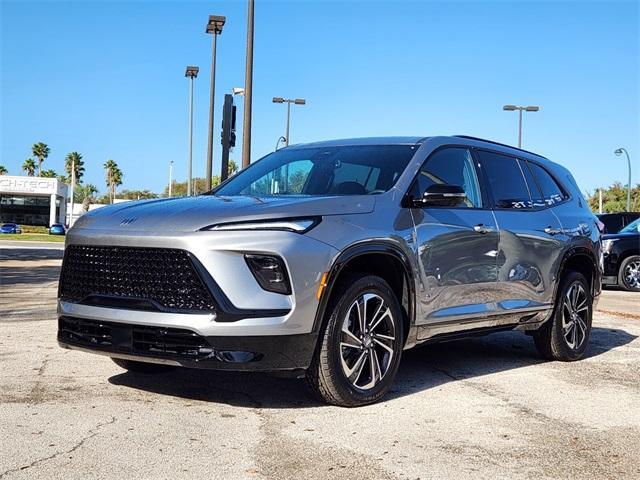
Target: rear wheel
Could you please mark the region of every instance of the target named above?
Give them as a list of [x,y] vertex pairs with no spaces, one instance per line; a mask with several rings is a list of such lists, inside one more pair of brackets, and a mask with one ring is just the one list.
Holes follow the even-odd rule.
[[320,337],[321,344],[307,373],[307,381],[311,389],[321,400],[335,405],[352,407],[376,402],[389,390],[395,378],[400,361],[403,344],[403,324],[401,307],[395,295],[387,283],[380,277],[370,275],[349,279],[336,294],[328,312],[329,318]]
[[621,264],[618,275],[618,284],[628,291],[640,292],[640,255],[633,255],[626,258]]
[[135,361],[116,358],[112,358],[113,362],[117,364],[120,367],[129,371],[137,373],[150,374],[157,374],[166,372],[171,370],[175,368],[174,366],[161,364],[141,362]]
[[538,330],[533,335],[535,344],[541,355],[547,359],[565,361],[575,361],[583,357],[588,347],[592,321],[592,299],[586,278],[580,273],[571,271],[567,273],[563,279],[559,291],[552,317]]

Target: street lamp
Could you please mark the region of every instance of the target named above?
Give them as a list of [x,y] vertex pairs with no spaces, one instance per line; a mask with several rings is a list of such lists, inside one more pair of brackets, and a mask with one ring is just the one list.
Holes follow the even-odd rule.
[[285,139],[285,146],[289,146],[290,144],[289,132],[290,128],[290,107],[292,103],[298,105],[305,105],[307,100],[298,98],[296,99],[285,99],[281,97],[274,97],[272,100],[273,103],[287,103],[287,117]]
[[277,141],[275,149],[276,152],[278,149],[278,147],[280,143],[281,142],[285,143],[286,142],[286,138],[284,136],[280,136]]
[[518,148],[521,148],[522,142],[522,112],[524,111],[531,112],[535,112],[539,111],[539,106],[528,106],[504,105],[503,108],[504,111],[518,111],[519,113]]
[[216,58],[217,36],[221,34],[223,25],[225,24],[226,18],[223,16],[210,15],[206,29],[206,34],[213,34],[212,47],[211,78],[210,83],[210,100],[209,123],[209,129],[206,173],[206,190],[210,191],[212,187],[213,142],[214,133],[213,129],[214,115],[215,78]]
[[189,147],[188,170],[188,175],[187,196],[191,196],[192,192],[192,155],[193,133],[193,94],[194,80],[197,76],[200,68],[196,66],[187,66],[186,68],[185,77],[190,78],[189,99]]
[[614,151],[616,156],[620,156],[624,152],[626,155],[628,163],[628,177],[627,194],[626,211],[629,212],[631,211],[631,167],[630,158],[628,152],[625,148],[619,148]]

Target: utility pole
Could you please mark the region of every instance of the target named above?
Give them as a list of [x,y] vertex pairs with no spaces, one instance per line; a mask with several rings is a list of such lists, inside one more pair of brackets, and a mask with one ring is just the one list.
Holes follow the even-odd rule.
[[252,104],[252,85],[253,63],[254,20],[254,0],[248,0],[247,35],[246,57],[244,114],[243,119],[243,140],[242,163],[242,168],[246,168],[250,164],[251,152],[251,126]]
[[[272,100],[273,103],[287,103],[287,114],[285,138],[285,146],[290,146],[290,108],[292,103],[298,105],[305,105],[307,100],[298,98],[294,99],[287,99],[280,97],[274,97]],[[277,151],[277,144],[276,149]]]
[[71,211],[69,219],[69,226],[70,228],[73,224],[73,219],[74,201],[75,179],[75,158],[72,157],[71,181],[71,196],[70,203]]

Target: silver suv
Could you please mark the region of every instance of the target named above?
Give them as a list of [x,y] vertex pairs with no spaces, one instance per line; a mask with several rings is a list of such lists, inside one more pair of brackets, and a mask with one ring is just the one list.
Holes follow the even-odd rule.
[[106,355],[128,371],[157,372],[176,366],[233,370],[258,370],[306,378],[312,390],[324,401],[343,406],[357,406],[377,401],[391,388],[404,350],[423,343],[504,330],[519,330],[531,335],[544,358],[568,361],[580,359],[588,347],[594,301],[601,290],[601,246],[597,222],[568,170],[538,155],[485,140],[462,136],[355,139],[323,142],[287,147],[264,157],[207,194],[195,197],[123,203],[87,213],[69,230],[59,288],[59,345]]

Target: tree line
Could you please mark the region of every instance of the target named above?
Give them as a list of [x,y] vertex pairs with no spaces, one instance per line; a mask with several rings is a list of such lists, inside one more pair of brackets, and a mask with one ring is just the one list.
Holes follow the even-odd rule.
[[[613,213],[626,211],[627,190],[627,186],[619,182],[614,182],[611,186],[602,189],[603,205],[603,213]],[[631,190],[631,212],[640,212],[640,184],[636,184]],[[598,213],[599,209],[599,200],[600,194],[598,189],[591,193],[587,192],[587,198],[591,209],[594,213]]]
[[[82,203],[84,211],[88,210],[89,203],[112,203],[116,197],[116,188],[122,186],[124,174],[117,163],[110,158],[104,163],[106,191],[103,195],[98,195],[99,191],[95,185],[90,183],[83,183],[82,179],[85,173],[85,166],[82,154],[76,151],[68,153],[65,157],[64,174],[59,174],[53,169],[43,170],[42,166],[51,153],[49,146],[41,141],[32,146],[32,155],[23,162],[22,170],[28,176],[50,178],[55,178],[64,183],[70,185],[72,178],[71,171],[75,171],[74,203]],[[167,185],[161,195],[148,190],[133,190],[123,189],[117,193],[118,198],[130,200],[150,199],[169,196],[169,188]],[[187,196],[187,181],[181,182],[173,181],[171,187],[171,196],[176,197]],[[192,180],[192,193],[195,195],[206,192],[206,181],[204,177],[197,177]],[[228,172],[230,177],[238,171],[237,163],[233,160],[229,160]],[[220,184],[220,176],[215,174],[212,178],[212,187]],[[0,175],[5,175],[9,172],[4,166],[0,165]]]
[[[43,170],[43,164],[52,151],[44,141],[33,144],[31,151],[31,156],[24,161],[21,168],[23,172],[32,177],[55,178],[64,183],[70,185],[72,180],[72,169],[75,177],[74,202],[86,204],[93,202],[102,203],[113,203],[116,193],[116,188],[122,185],[124,175],[122,171],[114,160],[108,159],[103,165],[105,172],[105,181],[107,189],[107,194],[97,198],[98,188],[91,183],[83,184],[82,178],[85,172],[85,167],[82,154],[76,151],[71,152],[66,155],[64,161],[64,174],[59,174],[53,169]],[[6,166],[0,165],[0,175],[9,174]]]

